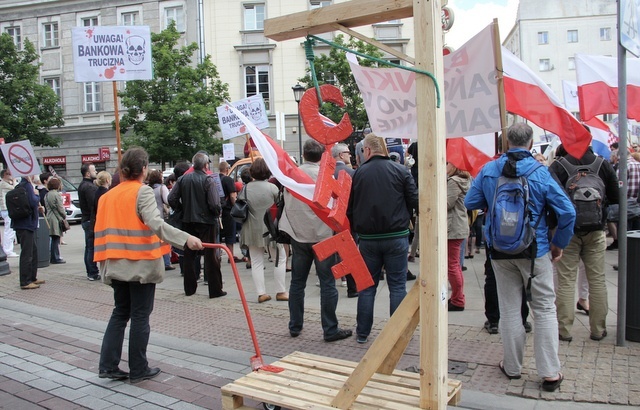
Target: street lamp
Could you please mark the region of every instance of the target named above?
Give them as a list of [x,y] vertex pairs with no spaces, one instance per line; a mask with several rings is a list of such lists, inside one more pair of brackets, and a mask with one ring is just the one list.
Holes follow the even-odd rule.
[[299,106],[302,96],[305,92],[305,88],[300,84],[296,84],[292,89],[294,94],[294,98],[298,106],[298,126],[299,148],[299,153],[300,159],[299,164],[302,164],[303,160],[302,149],[302,142],[301,123],[300,110]]

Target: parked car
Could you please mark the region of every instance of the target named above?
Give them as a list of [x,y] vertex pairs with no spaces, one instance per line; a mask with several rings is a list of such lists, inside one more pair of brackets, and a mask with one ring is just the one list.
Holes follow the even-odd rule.
[[81,223],[81,213],[78,196],[78,191],[76,186],[64,178],[60,176],[57,177],[60,179],[62,185],[60,189],[60,192],[63,198],[63,203],[65,208],[66,214],[66,218],[68,222],[74,222]]

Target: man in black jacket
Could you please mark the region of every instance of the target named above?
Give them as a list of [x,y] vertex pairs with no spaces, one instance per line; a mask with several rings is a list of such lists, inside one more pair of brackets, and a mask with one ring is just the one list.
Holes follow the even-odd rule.
[[[606,214],[604,210],[605,203],[618,203],[618,180],[615,172],[608,161],[595,155],[590,147],[580,160],[570,155],[560,146],[557,150],[557,157],[550,167],[550,172],[555,176],[562,186],[566,187],[567,182],[571,177],[572,166],[580,165],[589,166],[593,164],[598,170],[598,175],[604,184],[605,198],[601,198],[603,215],[601,224],[593,229],[581,229],[577,221],[574,235],[569,244],[564,250],[562,258],[555,263],[557,274],[556,300],[559,334],[560,341],[572,341],[571,331],[575,314],[574,304],[576,276],[580,259],[584,262],[589,289],[589,320],[592,340],[600,341],[607,335],[606,324],[606,319],[608,307],[605,273],[605,262],[606,240],[604,230]],[[581,207],[576,208],[578,222],[580,219]]]
[[364,164],[357,169],[354,175],[347,214],[353,229],[359,236],[359,250],[373,278],[375,285],[359,292],[357,312],[357,343],[366,343],[373,323],[373,315],[375,296],[383,265],[386,271],[386,278],[390,293],[390,316],[394,313],[406,294],[406,284],[408,264],[408,253],[409,219],[418,202],[418,191],[413,179],[408,170],[403,166],[391,160],[386,154],[386,148],[382,139],[373,134],[368,134],[363,141]]
[[93,183],[97,175],[95,166],[92,162],[82,163],[81,172],[83,179],[78,188],[78,197],[82,214],[81,217],[81,225],[85,234],[85,244],[84,261],[88,279],[91,281],[99,281],[101,278],[99,274],[99,270],[97,264],[93,261],[94,257],[94,231],[90,220],[93,210],[95,193],[98,187]]
[[[183,230],[197,237],[207,244],[216,242],[220,212],[220,198],[212,176],[208,175],[210,163],[208,153],[199,152],[192,158],[193,172],[186,173],[177,180],[168,197],[169,205],[175,209],[182,208],[183,212],[182,222]],[[219,258],[217,257],[214,249],[206,248],[204,252],[204,279],[208,282],[209,298],[215,298],[227,295],[222,289],[222,281]],[[187,296],[195,295],[200,270],[196,268],[196,261],[198,253],[185,247],[183,261],[184,290]]]

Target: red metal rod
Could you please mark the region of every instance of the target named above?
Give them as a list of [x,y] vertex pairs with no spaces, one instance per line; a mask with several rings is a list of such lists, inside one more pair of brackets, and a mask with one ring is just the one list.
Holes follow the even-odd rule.
[[257,357],[259,358],[262,364],[262,358],[256,334],[251,317],[248,305],[241,281],[234,258],[234,256],[229,249],[224,244],[208,243],[203,242],[202,245],[206,248],[221,249],[225,251],[229,257],[232,269],[238,289],[249,328]]

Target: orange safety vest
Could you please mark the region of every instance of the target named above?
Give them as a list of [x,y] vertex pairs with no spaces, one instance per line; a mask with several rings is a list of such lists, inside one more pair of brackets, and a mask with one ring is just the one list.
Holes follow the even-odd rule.
[[160,258],[170,250],[170,246],[162,242],[139,217],[136,211],[137,207],[137,198],[141,183],[137,181],[126,181],[119,184],[101,197],[99,201],[95,227],[94,254],[94,261],[99,262],[109,259],[152,260]]

